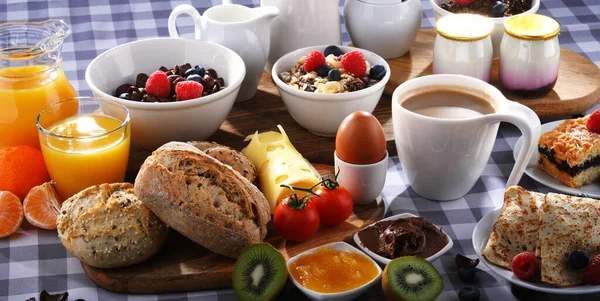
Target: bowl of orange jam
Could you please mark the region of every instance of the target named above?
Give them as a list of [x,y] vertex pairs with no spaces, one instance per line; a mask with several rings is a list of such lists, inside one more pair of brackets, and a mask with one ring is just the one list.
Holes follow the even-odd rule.
[[381,279],[382,271],[376,262],[356,248],[344,242],[335,242],[311,249],[295,256],[287,261],[287,267],[293,283],[308,297],[313,300],[351,300],[366,292],[369,288]]

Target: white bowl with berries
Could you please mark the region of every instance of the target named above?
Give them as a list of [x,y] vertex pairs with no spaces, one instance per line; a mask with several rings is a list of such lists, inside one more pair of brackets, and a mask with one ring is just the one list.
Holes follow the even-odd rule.
[[127,43],[113,48],[101,54],[90,63],[85,74],[86,82],[94,95],[102,99],[101,107],[108,115],[116,104],[124,105],[129,109],[131,117],[131,133],[132,143],[147,149],[153,149],[169,141],[205,140],[218,130],[233,106],[246,72],[245,66],[240,56],[226,47],[210,42],[190,39],[168,38],[155,38]]
[[[512,9],[506,5],[507,0],[500,1],[480,0],[429,0],[431,6],[434,12],[436,22],[442,17],[454,13],[442,7],[449,4],[458,13],[472,13],[483,14],[491,19],[494,25],[494,26],[491,36],[493,48],[493,58],[498,58],[499,56],[500,46],[504,32],[504,22],[508,17],[504,15],[510,15],[514,9],[514,14],[524,13],[525,14],[534,14],[538,11],[540,4],[540,0],[531,0],[531,7],[521,12],[515,8]],[[481,7],[485,8],[482,12]]]
[[356,111],[364,111],[372,113],[379,101],[390,76],[390,67],[383,58],[372,52],[354,47],[331,45],[321,45],[308,47],[296,50],[281,57],[274,65],[272,69],[272,77],[283,101],[293,119],[309,131],[317,135],[331,137],[335,136],[339,126],[346,116]]

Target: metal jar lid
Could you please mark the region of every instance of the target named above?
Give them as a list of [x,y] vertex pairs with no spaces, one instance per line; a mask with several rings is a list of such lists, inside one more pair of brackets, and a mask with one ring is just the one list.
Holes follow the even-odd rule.
[[557,36],[560,31],[560,24],[553,18],[537,14],[521,14],[519,15],[513,16],[505,20],[504,29],[507,34],[518,39],[527,40],[548,40]]
[[439,34],[447,39],[464,42],[470,42],[484,39],[490,35],[493,29],[493,23],[489,19],[479,15],[471,14],[452,14],[440,18],[436,23],[436,29]]

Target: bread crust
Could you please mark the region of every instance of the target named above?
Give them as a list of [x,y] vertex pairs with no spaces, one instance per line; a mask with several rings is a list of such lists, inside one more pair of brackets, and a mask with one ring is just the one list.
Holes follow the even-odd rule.
[[133,193],[133,185],[129,183],[116,183],[114,184],[104,184],[93,186],[82,191],[67,200],[63,203],[57,219],[57,227],[59,238],[68,251],[80,260],[88,265],[100,268],[111,268],[122,267],[138,263],[149,258],[158,252],[165,242],[168,232],[168,227],[153,214]]
[[139,172],[134,185],[136,195],[164,222],[185,236],[213,252],[233,258],[237,258],[244,248],[251,244],[261,242],[267,234],[266,225],[270,219],[269,204],[260,191],[249,181],[229,166],[188,144],[179,142],[171,142],[162,146],[146,159]]
[[232,167],[236,171],[251,182],[255,181],[257,177],[257,170],[253,163],[243,154],[229,147],[214,142],[204,141],[191,141],[186,142],[223,163]]

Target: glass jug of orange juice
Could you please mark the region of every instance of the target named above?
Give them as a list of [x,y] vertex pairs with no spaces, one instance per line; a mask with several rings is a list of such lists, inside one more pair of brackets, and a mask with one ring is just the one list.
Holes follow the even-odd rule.
[[[47,106],[62,100],[75,97],[76,93],[66,78],[62,68],[62,56],[61,52],[63,40],[70,34],[70,28],[63,20],[51,20],[41,22],[16,22],[0,23],[0,147],[4,146],[25,144],[40,148],[36,122],[37,115]],[[62,114],[59,110],[54,114]]]

